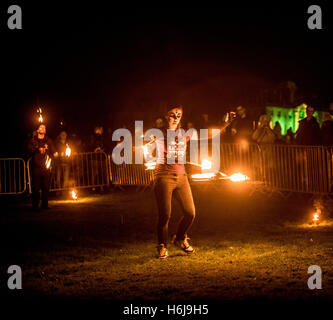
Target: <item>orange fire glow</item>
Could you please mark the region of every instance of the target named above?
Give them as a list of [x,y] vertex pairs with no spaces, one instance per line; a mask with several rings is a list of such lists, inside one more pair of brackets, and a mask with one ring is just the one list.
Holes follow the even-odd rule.
[[249,178],[249,177],[240,173],[236,173],[228,177],[231,181],[236,182],[242,182],[250,179]]
[[150,162],[147,162],[144,164],[146,168],[146,170],[154,170],[156,166],[156,162],[154,161]]
[[45,161],[45,165],[47,169],[50,169],[52,159],[51,161],[51,159],[47,154]]
[[72,198],[73,200],[77,200],[78,198],[77,192],[73,189],[71,192]]
[[65,145],[67,146],[66,149],[65,153],[67,157],[70,157],[71,153],[71,149],[68,144]]
[[313,213],[313,218],[312,220],[314,224],[318,224],[319,223],[319,219],[321,211],[320,211],[318,208],[314,214]]
[[202,173],[198,174],[193,174],[192,177],[193,180],[207,180],[213,178],[215,175],[215,173]]
[[212,161],[208,160],[209,159],[204,159],[203,161],[202,159],[201,168],[204,170],[208,170],[212,168]]

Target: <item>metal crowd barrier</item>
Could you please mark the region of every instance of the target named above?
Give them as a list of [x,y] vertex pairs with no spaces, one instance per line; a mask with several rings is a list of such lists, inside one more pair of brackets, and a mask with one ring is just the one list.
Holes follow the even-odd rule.
[[[220,170],[225,173],[231,174],[239,171],[247,175],[253,180],[260,181],[274,190],[319,194],[333,194],[333,147],[282,145],[232,144],[221,144],[221,163]],[[69,158],[53,160],[52,168],[51,191],[64,190],[72,188],[89,188],[106,186],[111,184],[121,186],[149,186],[154,180],[153,170],[146,170],[144,165],[129,164],[115,165],[110,156],[102,152],[91,152],[71,155]],[[0,159],[0,194],[18,194],[23,193],[28,189],[31,193],[31,179],[30,158],[26,164],[22,158]]]
[[[110,174],[108,156],[103,152],[90,152],[84,153],[74,154],[67,158],[55,158],[52,162],[50,191],[56,191],[67,190],[73,188],[79,189],[80,188],[90,188],[106,186],[110,184]],[[29,159],[27,164],[28,172],[28,179],[29,191],[31,194],[31,183],[32,179],[30,159]]]
[[234,172],[237,170],[241,170],[249,175],[251,179],[261,181],[273,189],[284,191],[320,194],[328,194],[333,193],[332,186],[332,162],[333,148],[320,146],[277,145],[273,144],[262,145],[252,144],[247,145],[221,144],[221,169],[227,172]]
[[27,183],[26,176],[26,165],[24,160],[20,158],[4,158],[0,160],[0,194],[21,194],[25,192]]
[[120,185],[127,186],[131,185],[136,186],[147,186],[151,184],[154,180],[153,170],[145,170],[144,165],[136,164],[125,164],[117,165],[110,161],[111,174],[112,178],[112,185]]

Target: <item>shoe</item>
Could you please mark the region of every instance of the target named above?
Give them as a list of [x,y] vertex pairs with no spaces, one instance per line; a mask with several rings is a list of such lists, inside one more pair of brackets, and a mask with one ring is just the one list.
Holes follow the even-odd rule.
[[184,240],[177,240],[177,237],[175,233],[172,238],[172,243],[176,246],[183,250],[186,253],[193,253],[195,251],[193,247],[187,241],[191,239],[186,236]]
[[165,245],[164,244],[160,244],[157,246],[158,254],[158,258],[160,259],[164,259],[168,257],[168,251]]

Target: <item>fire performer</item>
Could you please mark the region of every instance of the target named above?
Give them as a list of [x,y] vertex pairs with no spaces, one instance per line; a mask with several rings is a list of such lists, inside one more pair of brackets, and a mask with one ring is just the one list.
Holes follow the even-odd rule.
[[[167,145],[166,139],[156,139],[157,157],[157,164],[155,170],[155,194],[158,206],[158,224],[157,228],[158,238],[158,258],[163,259],[168,257],[167,241],[168,239],[168,226],[171,215],[172,201],[173,192],[180,202],[183,212],[183,217],[179,225],[177,233],[172,238],[173,244],[185,252],[189,254],[194,252],[194,248],[189,243],[187,233],[193,222],[195,217],[195,208],[191,190],[186,173],[183,158],[186,154],[186,144],[192,137],[186,136],[186,141],[176,138],[180,134],[181,120],[183,113],[183,109],[181,105],[169,107],[165,116],[166,124],[162,131],[166,138],[167,129],[174,131],[177,135],[173,144]],[[233,120],[229,114],[222,129],[226,128]],[[167,158],[174,157],[174,163],[167,163]]]
[[39,124],[37,131],[37,135],[32,138],[29,143],[28,148],[29,151],[32,155],[32,205],[33,209],[38,209],[39,205],[40,198],[39,191],[41,190],[42,194],[41,199],[41,209],[48,209],[48,195],[50,183],[51,171],[51,167],[52,157],[57,157],[58,155],[54,147],[52,140],[46,136],[46,128],[45,124]]

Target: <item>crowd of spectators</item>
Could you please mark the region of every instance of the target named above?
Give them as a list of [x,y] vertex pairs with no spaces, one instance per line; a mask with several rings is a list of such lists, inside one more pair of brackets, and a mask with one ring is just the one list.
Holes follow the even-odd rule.
[[[239,106],[236,109],[236,116],[232,124],[223,131],[221,135],[221,143],[237,143],[245,140],[250,143],[267,144],[273,144],[318,145],[333,146],[333,122],[331,114],[326,111],[321,128],[314,116],[314,107],[308,106],[306,110],[306,117],[299,122],[299,126],[297,132],[293,133],[291,128],[288,129],[286,135],[282,135],[279,121],[272,125],[270,117],[266,114],[261,114],[257,120],[248,117],[246,108]],[[82,138],[77,134],[73,134],[69,135],[63,127],[55,140],[56,149],[61,159],[64,154],[67,146],[71,148],[73,154],[85,152],[98,152],[100,151],[111,152],[117,142],[112,141],[112,131],[109,127],[105,132],[103,125],[98,125],[93,128],[91,133],[88,137]],[[195,128],[199,131],[199,129],[212,128],[217,126],[223,122],[223,118],[217,120],[213,122],[209,121],[208,114],[201,114],[199,119],[188,121],[183,125],[184,129]],[[164,120],[158,117],[150,127],[162,128],[164,124]],[[134,132],[134,128],[130,128],[124,125],[122,127]]]

